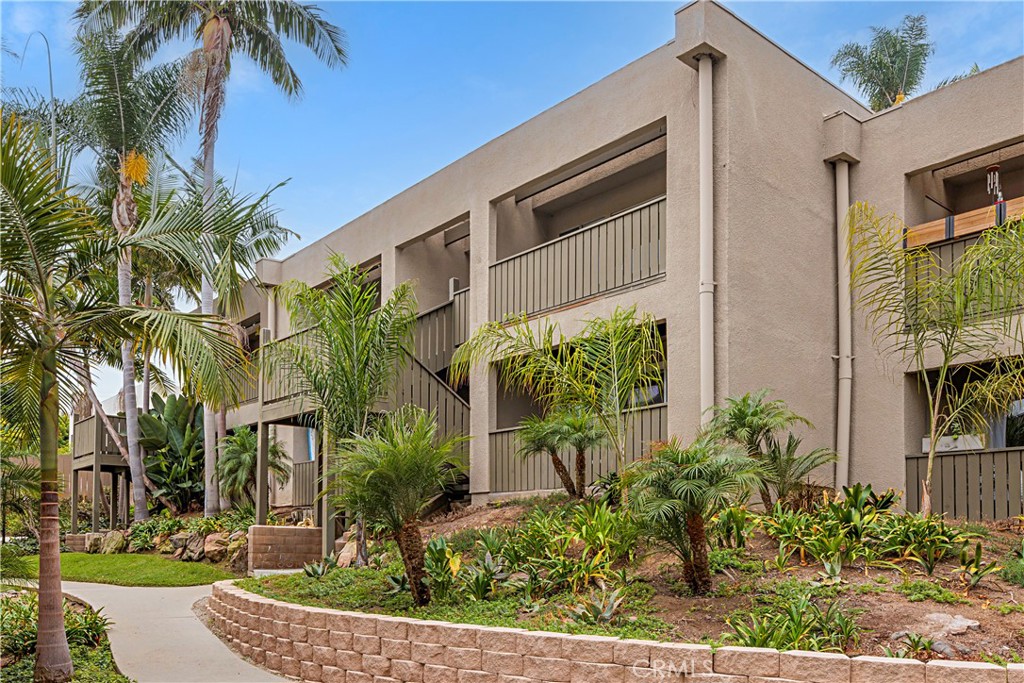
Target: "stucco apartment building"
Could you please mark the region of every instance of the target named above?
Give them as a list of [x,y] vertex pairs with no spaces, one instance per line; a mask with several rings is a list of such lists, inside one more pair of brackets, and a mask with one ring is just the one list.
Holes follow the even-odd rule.
[[[632,305],[657,317],[666,343],[665,388],[634,420],[634,456],[651,440],[693,436],[706,409],[722,399],[766,387],[815,424],[804,443],[836,447],[843,456],[833,472],[822,473],[823,483],[866,482],[907,491],[907,506],[916,506],[915,464],[926,429],[923,403],[911,374],[877,353],[859,311],[850,312],[840,229],[847,205],[861,200],[902,216],[910,226],[936,222],[921,233],[936,249],[959,250],[996,219],[985,185],[985,167],[999,163],[1007,208],[1020,213],[1024,188],[1024,57],[875,114],[723,7],[701,0],[676,12],[675,39],[485,145],[284,260],[263,260],[244,325],[264,343],[292,334],[277,286],[293,278],[319,286],[332,251],[370,270],[385,296],[398,281],[413,280],[421,311],[415,356],[395,399],[437,410],[442,427],[470,435],[468,491],[476,502],[558,487],[544,458],[529,463],[515,457],[515,426],[532,408],[526,398],[505,393],[491,371],[477,371],[465,387],[449,387],[445,374],[453,351],[478,325],[516,313],[551,319],[571,335],[585,318]],[[936,505],[952,514],[988,517],[1021,513],[1021,452],[1020,448],[948,454],[936,484]],[[232,424],[252,424],[286,443],[297,459],[295,487],[274,493],[277,502],[310,502],[317,465],[301,415],[309,407],[284,378],[265,378],[231,416]],[[592,466],[599,475],[614,459],[598,453]]]

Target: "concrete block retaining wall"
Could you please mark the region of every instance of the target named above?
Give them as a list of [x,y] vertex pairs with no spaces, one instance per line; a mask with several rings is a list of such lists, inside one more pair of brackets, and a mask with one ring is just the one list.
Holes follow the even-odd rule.
[[253,525],[248,530],[248,572],[251,576],[257,570],[301,569],[304,564],[322,559],[322,543],[320,527],[305,527],[262,525]]
[[80,552],[84,553],[86,550],[86,534],[83,533],[79,534],[74,534],[68,533],[65,537],[65,545],[73,552]]
[[233,648],[256,663],[288,677],[318,683],[683,683],[687,681],[706,683],[1024,683],[1024,665],[998,666],[986,663],[933,661],[926,664],[915,660],[874,657],[851,658],[838,654],[737,647],[710,648],[704,645],[668,643],[475,626],[306,607],[266,598],[240,589],[230,581],[215,583],[209,604],[216,628],[225,634]]

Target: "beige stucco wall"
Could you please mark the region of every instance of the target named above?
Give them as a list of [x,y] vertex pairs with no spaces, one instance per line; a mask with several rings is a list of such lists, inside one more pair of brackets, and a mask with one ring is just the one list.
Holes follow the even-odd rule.
[[[851,184],[853,200],[868,200],[915,223],[932,215],[916,199],[935,190],[925,171],[1024,138],[1020,108],[991,105],[993,91],[1004,101],[1024,101],[1024,62],[1021,58],[876,116],[719,5],[698,1],[676,14],[676,39],[482,147],[267,270],[280,282],[293,278],[319,284],[328,252],[340,252],[356,263],[380,257],[384,292],[400,280],[415,279],[422,309],[445,301],[449,276],[470,285],[470,329],[489,319],[488,271],[491,263],[558,236],[561,231],[661,194],[666,194],[666,272],[663,279],[549,315],[568,335],[579,329],[582,319],[633,304],[667,324],[669,431],[688,439],[699,424],[698,281],[697,75],[691,57],[699,52],[714,54],[715,311],[717,399],[768,387],[817,426],[805,440],[806,446],[833,445],[836,407],[836,244],[833,151],[826,129],[829,114],[845,110],[839,144],[852,149]],[[919,437],[920,417],[905,410],[914,400],[901,366],[878,357],[859,317],[855,325],[855,365],[851,481],[871,481],[878,487],[903,486],[903,453]],[[570,181],[517,202],[516,194],[579,168],[600,181],[590,161],[657,128],[665,130],[663,149],[645,157],[646,170],[589,197]],[[472,492],[487,493],[487,435],[499,422],[495,378],[482,369],[470,377]],[[469,217],[471,250],[444,247],[441,230]],[[278,311],[277,336],[287,333],[287,315]]]

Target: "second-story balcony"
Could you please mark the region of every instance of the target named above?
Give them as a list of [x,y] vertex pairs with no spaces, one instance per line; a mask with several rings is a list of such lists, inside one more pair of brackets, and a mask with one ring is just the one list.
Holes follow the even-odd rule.
[[491,320],[502,320],[511,315],[525,314],[529,316],[579,302],[661,277],[665,271],[665,198],[661,197],[499,261],[489,268]]
[[1007,200],[1000,205],[990,205],[911,227],[906,232],[905,247],[912,248],[947,242],[966,244],[968,240],[977,238],[978,234],[991,227],[1013,218],[1019,218],[1024,212],[1024,196]]

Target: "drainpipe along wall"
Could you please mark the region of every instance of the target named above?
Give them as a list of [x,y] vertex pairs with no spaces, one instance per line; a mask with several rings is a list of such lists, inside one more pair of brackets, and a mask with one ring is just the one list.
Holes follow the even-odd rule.
[[852,338],[851,269],[847,255],[848,233],[847,213],[850,205],[849,164],[846,160],[836,160],[835,165],[836,232],[837,293],[838,331],[836,449],[837,457],[835,475],[835,487],[840,490],[849,483],[851,403],[853,375]]
[[698,168],[699,196],[699,325],[700,403],[702,424],[711,417],[711,409],[715,404],[715,390],[714,259],[713,124],[712,89],[713,85],[712,71],[713,63],[711,55],[699,55],[698,62],[699,163]]

